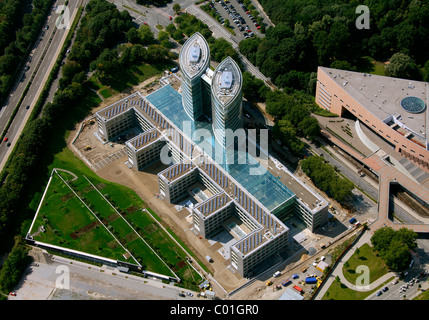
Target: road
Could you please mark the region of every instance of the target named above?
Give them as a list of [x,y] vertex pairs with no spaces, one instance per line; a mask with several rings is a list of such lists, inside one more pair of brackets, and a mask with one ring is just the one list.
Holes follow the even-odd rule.
[[173,4],[178,3],[182,9],[186,8],[196,2],[192,0],[176,0],[169,3],[163,7],[148,6],[138,5],[135,0],[107,0],[116,5],[119,11],[127,10],[130,14],[136,24],[140,26],[146,23],[150,26],[152,31],[155,35],[156,38],[159,30],[156,26],[161,25],[165,27],[173,21],[170,18],[174,19],[175,13],[173,9]]
[[[0,111],[0,132],[3,132],[24,91],[33,74],[33,80],[6,135],[11,144],[9,147],[5,141],[0,141],[0,171],[2,170],[21,132],[24,127],[37,100],[41,92],[60,51],[69,30],[64,21],[56,23],[60,13],[56,9],[57,6],[64,5],[65,0],[58,0],[55,4],[39,37],[26,63],[30,67],[27,71],[23,69],[17,78],[16,82]],[[69,1],[68,10],[71,24],[74,15],[81,1]],[[25,108],[29,105],[29,109]]]
[[[333,166],[337,167],[340,173],[352,182],[359,188],[363,190],[365,194],[355,188],[354,192],[358,197],[355,199],[365,199],[365,205],[369,204],[376,213],[378,209],[377,206],[370,198],[367,197],[368,194],[372,199],[378,199],[378,184],[375,182],[368,182],[369,178],[367,179],[359,175],[356,168],[337,152],[332,148],[321,142],[324,146],[324,148],[318,146],[313,143],[307,142],[310,148],[307,152],[307,157],[314,154],[321,155]],[[415,223],[416,219],[403,208],[403,204],[396,199],[395,200],[394,213],[396,218],[400,220],[403,223]],[[362,203],[356,205],[356,207],[362,206]]]
[[19,285],[15,288],[16,296],[9,296],[9,300],[102,300],[106,299],[112,300],[197,300],[196,292],[192,292],[193,296],[180,297],[179,293],[184,289],[157,280],[135,276],[127,273],[123,273],[112,267],[104,266],[100,267],[62,257],[51,255],[38,248],[33,248],[30,253],[36,260],[29,266]]
[[[174,3],[178,3],[183,11],[193,15],[203,22],[208,25],[215,38],[223,38],[230,42],[235,49],[239,52],[238,47],[239,42],[245,38],[238,30],[237,32],[238,36],[234,36],[228,31],[216,20],[197,6],[190,0],[177,0],[161,8],[157,8],[152,6],[146,7],[141,5],[137,5],[134,0],[107,0],[115,4],[120,11],[127,10],[133,18],[133,21],[140,26],[145,23],[146,23],[150,26],[156,37],[159,31],[156,27],[158,25],[166,26],[171,23],[170,16],[174,19],[175,15],[174,11],[172,8]],[[271,87],[273,86],[269,79],[258,70],[246,57],[239,53],[245,69],[250,72],[256,77],[264,81],[267,85]],[[233,1],[236,8],[245,19],[248,19],[247,15],[243,12],[241,7],[234,1]],[[220,5],[216,4],[219,8],[220,13],[227,15],[226,11]],[[254,26],[250,22],[249,26]],[[266,22],[269,19],[264,18]],[[231,25],[235,25],[233,21]],[[269,21],[266,25],[270,25]]]
[[196,17],[203,22],[208,25],[213,34],[213,37],[218,38],[223,38],[229,42],[236,49],[240,56],[242,62],[244,66],[244,70],[246,70],[253,74],[257,78],[263,80],[267,85],[271,87],[273,86],[268,78],[243,55],[239,52],[238,48],[239,40],[236,36],[234,36],[229,32],[216,20],[197,6],[193,5],[188,7],[186,11]]

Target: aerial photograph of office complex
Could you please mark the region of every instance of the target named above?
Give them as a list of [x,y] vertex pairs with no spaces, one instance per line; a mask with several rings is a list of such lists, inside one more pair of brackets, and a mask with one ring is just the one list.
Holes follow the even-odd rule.
[[[150,1],[128,0],[6,0],[0,2],[0,101],[1,143],[0,233],[3,240],[0,263],[0,296],[2,300],[163,300],[165,315],[252,314],[262,316],[263,301],[340,300],[429,300],[429,111],[429,4],[423,1],[373,3],[333,0],[322,2],[310,0],[166,0]],[[204,303],[215,300],[231,303],[235,308],[204,308]]]

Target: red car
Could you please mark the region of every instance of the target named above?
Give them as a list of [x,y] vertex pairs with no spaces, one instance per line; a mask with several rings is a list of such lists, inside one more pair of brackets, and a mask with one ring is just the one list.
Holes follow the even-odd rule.
[[172,17],[170,15],[169,19],[172,20]]
[[16,293],[14,292],[10,292],[10,294],[8,295],[15,296],[16,296]]
[[5,137],[4,140],[4,142],[7,142],[8,141],[8,137]]

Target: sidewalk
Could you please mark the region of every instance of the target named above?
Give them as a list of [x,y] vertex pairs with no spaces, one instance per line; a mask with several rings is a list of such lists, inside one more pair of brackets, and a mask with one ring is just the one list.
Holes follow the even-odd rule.
[[349,282],[344,276],[343,271],[342,273],[344,263],[354,254],[356,248],[360,247],[364,244],[370,242],[371,234],[370,230],[365,232],[354,246],[348,250],[348,252],[344,255],[335,268],[320,291],[317,294],[314,300],[321,300],[337,276],[340,278],[341,282],[345,285],[350,289],[356,291],[364,292],[373,290],[379,286],[390,278],[396,276],[395,272],[390,272],[384,275],[376,280],[366,287],[359,287]]

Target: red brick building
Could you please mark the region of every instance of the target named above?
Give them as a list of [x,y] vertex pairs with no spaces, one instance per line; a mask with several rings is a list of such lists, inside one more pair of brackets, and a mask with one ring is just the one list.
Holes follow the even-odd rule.
[[427,171],[429,171],[428,128],[429,123],[427,107],[429,99],[429,84],[425,82],[394,78],[322,67],[318,67],[316,102],[319,106],[341,116],[354,117],[369,128],[388,143],[397,151]]

